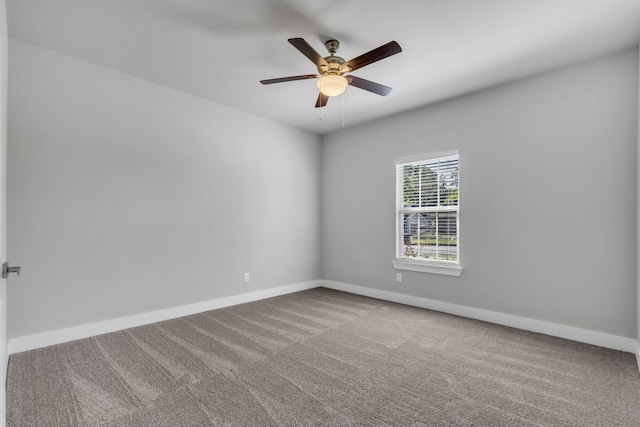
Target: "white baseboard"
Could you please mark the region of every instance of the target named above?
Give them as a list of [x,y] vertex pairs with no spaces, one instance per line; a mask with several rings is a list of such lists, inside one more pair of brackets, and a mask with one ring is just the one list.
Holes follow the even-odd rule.
[[5,347],[2,356],[2,373],[0,376],[1,380],[0,382],[2,389],[0,392],[0,427],[6,427],[6,395],[7,391],[6,389],[8,369],[8,362],[7,343],[4,343]]
[[497,324],[548,335],[636,354],[636,358],[640,361],[640,346],[636,339],[614,335],[523,317],[481,309],[387,291],[331,281],[321,281],[323,287],[375,298],[438,311]]
[[277,296],[310,289],[321,286],[321,281],[312,281],[237,295],[186,305],[129,316],[63,329],[8,339],[8,354],[12,354],[76,340],[157,322],[240,304]]
[[635,354],[640,372],[640,342],[634,339],[533,319],[481,309],[387,291],[332,281],[318,280],[227,297],[140,314],[26,336],[8,339],[8,354],[12,354],[89,337],[198,313],[319,287],[323,287],[442,312],[502,325],[623,351]]

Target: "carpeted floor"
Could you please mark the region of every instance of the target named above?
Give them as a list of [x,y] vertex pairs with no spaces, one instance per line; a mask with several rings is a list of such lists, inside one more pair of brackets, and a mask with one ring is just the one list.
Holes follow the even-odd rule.
[[326,289],[320,288],[13,355],[9,361],[7,406],[9,427],[98,426],[272,426],[392,425],[465,426],[640,426],[640,379],[633,355],[616,351]]

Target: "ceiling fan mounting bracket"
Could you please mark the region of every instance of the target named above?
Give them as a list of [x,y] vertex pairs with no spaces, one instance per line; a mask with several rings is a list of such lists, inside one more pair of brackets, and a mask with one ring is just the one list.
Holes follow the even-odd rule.
[[334,55],[339,49],[340,45],[339,41],[334,39],[330,39],[325,42],[325,46],[328,52],[332,55]]

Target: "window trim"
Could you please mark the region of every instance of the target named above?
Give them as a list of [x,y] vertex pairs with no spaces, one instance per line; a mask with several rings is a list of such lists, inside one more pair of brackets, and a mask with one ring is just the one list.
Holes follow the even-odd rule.
[[[395,208],[396,214],[395,223],[396,233],[395,237],[396,241],[395,258],[392,262],[394,269],[454,276],[459,277],[462,273],[462,266],[460,254],[460,248],[458,247],[458,262],[431,260],[424,260],[407,257],[399,257],[400,249],[400,239],[398,234],[401,228],[399,216],[400,214],[400,199],[401,195],[398,191],[398,175],[396,170],[396,203]],[[451,150],[442,152],[432,153],[395,159],[395,166],[402,164],[410,163],[457,155],[458,157],[458,166],[460,161],[460,155],[459,150]],[[460,214],[460,207],[459,204],[455,210],[458,215],[457,233],[460,237],[460,226],[459,222]],[[448,207],[442,207],[441,211],[446,211]]]
[[462,266],[456,265],[435,264],[428,261],[414,261],[408,258],[400,258],[393,261],[392,262],[394,269],[437,274],[453,276],[459,277],[462,273]]

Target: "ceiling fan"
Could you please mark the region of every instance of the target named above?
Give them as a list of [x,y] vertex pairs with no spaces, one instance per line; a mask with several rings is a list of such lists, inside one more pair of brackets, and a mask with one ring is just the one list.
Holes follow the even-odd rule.
[[341,45],[337,40],[331,39],[325,42],[325,46],[330,55],[324,58],[316,51],[302,38],[292,38],[287,40],[315,64],[319,74],[310,74],[263,80],[259,81],[263,84],[269,84],[308,79],[319,79],[317,85],[320,92],[315,107],[324,107],[327,103],[329,97],[339,95],[350,85],[383,96],[388,95],[392,89],[386,86],[351,75],[344,76],[345,73],[349,73],[370,64],[401,52],[401,47],[397,42],[393,41],[379,47],[348,61],[335,55]]

